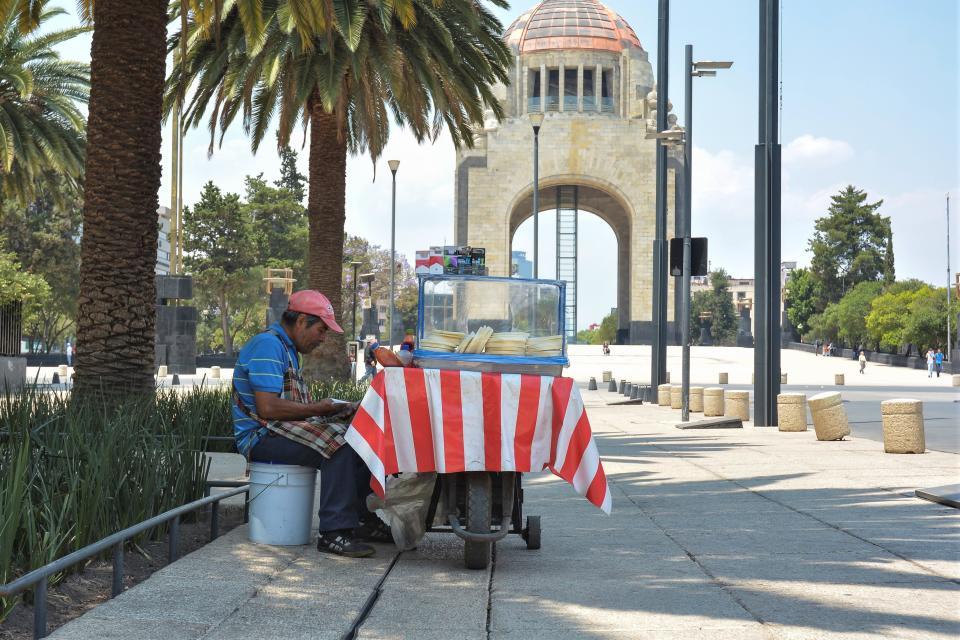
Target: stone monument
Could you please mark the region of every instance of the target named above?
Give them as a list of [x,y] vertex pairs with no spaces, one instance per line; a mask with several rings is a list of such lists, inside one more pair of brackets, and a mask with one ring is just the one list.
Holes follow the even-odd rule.
[[169,374],[185,374],[192,375],[196,373],[196,327],[198,317],[196,307],[183,305],[178,302],[192,299],[192,277],[183,275],[156,275],[156,284],[157,289],[155,358],[157,366],[166,366]]

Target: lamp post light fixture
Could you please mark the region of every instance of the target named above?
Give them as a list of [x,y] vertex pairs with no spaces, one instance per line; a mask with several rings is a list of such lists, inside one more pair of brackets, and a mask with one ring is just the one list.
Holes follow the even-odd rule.
[[358,335],[356,329],[357,296],[358,294],[358,269],[362,263],[358,261],[352,261],[351,265],[353,269],[353,300],[352,311],[351,334],[353,340],[358,340]]
[[388,332],[390,348],[393,349],[394,339],[394,335],[393,331],[395,307],[395,287],[396,265],[395,240],[396,202],[396,175],[400,164],[400,160],[389,160],[388,163],[392,176],[392,196],[391,219],[391,274],[389,320],[389,327]]
[[529,118],[533,129],[534,137],[533,160],[533,216],[534,220],[533,261],[533,272],[534,280],[538,278],[539,212],[539,162],[538,158],[539,154],[539,132],[544,120],[544,113],[540,111],[529,113]]
[[[371,272],[372,273],[360,274],[358,277],[359,282],[367,285],[367,296],[370,301],[371,307],[375,312],[376,306],[373,297],[372,289],[375,278],[375,273]],[[361,327],[361,332],[363,331],[363,327],[366,323],[365,319]],[[373,330],[378,333],[376,326],[375,324]]]

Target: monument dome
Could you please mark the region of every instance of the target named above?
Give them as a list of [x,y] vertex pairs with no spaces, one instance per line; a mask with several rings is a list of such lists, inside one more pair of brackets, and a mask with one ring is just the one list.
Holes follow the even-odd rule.
[[517,18],[506,31],[504,37],[507,44],[517,53],[564,49],[581,49],[619,52],[632,48],[643,49],[632,28],[617,14],[597,0],[545,0]]

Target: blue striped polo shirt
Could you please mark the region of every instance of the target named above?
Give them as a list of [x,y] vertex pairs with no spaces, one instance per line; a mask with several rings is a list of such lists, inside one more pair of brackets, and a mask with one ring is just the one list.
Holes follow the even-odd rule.
[[[268,328],[278,332],[280,339],[268,331],[255,336],[240,350],[233,374],[233,384],[244,404],[251,412],[256,412],[254,392],[266,392],[282,394],[284,374],[289,365],[290,359],[299,369],[299,358],[294,344],[279,323],[274,323]],[[260,425],[242,412],[238,405],[234,403],[232,410],[237,450],[245,456],[257,443],[264,434],[258,432]]]

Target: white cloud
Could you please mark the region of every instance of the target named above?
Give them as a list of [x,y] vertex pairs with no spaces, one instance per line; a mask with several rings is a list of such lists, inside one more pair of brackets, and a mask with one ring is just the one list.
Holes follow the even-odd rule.
[[809,134],[805,134],[794,139],[783,148],[782,159],[784,164],[798,166],[805,165],[816,166],[833,165],[841,163],[853,157],[854,153],[853,147],[847,142],[824,137],[819,137]]

